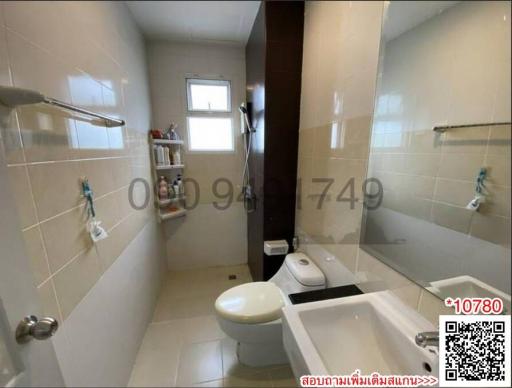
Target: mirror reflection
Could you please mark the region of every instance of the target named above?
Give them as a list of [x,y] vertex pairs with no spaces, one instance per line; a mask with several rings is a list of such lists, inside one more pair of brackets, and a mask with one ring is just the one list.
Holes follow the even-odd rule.
[[440,297],[501,297],[510,311],[511,236],[510,202],[511,100],[510,2],[483,2],[388,2],[383,28],[368,175],[381,181],[384,192],[381,207],[365,212],[365,224],[362,230],[362,248]]

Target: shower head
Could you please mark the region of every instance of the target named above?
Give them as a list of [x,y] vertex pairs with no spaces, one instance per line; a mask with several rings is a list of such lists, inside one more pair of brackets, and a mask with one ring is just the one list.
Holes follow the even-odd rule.
[[242,133],[247,133],[254,132],[254,128],[252,128],[252,127],[249,120],[248,111],[247,107],[246,107],[243,102],[238,108],[240,112],[243,116],[243,119],[245,123],[245,126],[241,126],[243,127],[241,129]]

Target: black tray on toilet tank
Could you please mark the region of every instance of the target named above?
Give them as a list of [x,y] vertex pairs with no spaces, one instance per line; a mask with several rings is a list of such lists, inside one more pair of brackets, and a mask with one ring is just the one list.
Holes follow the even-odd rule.
[[364,294],[356,285],[347,285],[343,286],[334,287],[323,289],[292,294],[288,295],[292,303],[293,304],[298,304],[337,298],[350,296]]

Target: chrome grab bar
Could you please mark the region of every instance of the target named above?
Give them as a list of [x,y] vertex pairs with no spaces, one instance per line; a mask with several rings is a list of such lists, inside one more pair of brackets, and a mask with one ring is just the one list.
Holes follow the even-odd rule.
[[103,120],[104,120],[107,127],[116,127],[126,125],[124,120],[111,117],[84,109],[53,98],[47,97],[36,91],[31,90],[5,86],[0,86],[0,103],[11,108],[21,105],[28,105],[32,104],[43,103],[79,113],[88,116]]
[[470,124],[454,125],[434,126],[432,130],[439,133],[443,133],[447,131],[445,130],[456,128],[461,128],[478,127],[493,126],[504,125],[508,125],[512,124],[511,122],[498,122],[494,123],[486,123]]

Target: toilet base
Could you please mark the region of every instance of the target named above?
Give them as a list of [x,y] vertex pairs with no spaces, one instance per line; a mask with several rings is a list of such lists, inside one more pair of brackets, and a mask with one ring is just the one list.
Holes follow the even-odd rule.
[[289,363],[282,341],[274,343],[270,342],[264,343],[245,343],[237,342],[237,355],[239,362],[245,365],[253,367],[261,367],[265,366],[285,364]]

